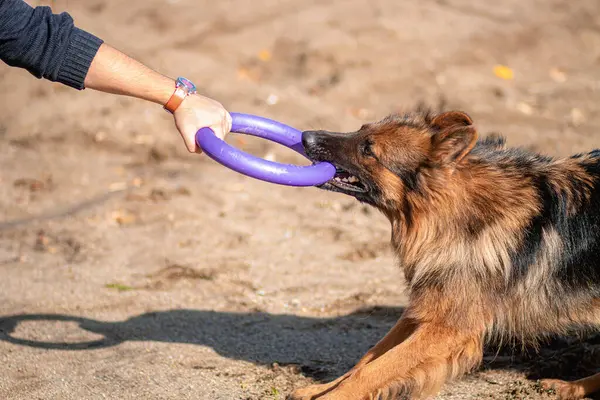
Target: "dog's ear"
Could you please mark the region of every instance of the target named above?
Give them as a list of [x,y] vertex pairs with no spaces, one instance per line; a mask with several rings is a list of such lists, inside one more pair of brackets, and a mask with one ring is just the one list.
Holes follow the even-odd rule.
[[458,164],[472,149],[475,145],[477,140],[477,132],[470,117],[466,114],[462,112],[453,111],[440,114],[433,119],[431,125],[438,131],[431,137],[432,145],[432,156],[438,162],[444,164]]
[[431,122],[431,126],[441,131],[445,129],[451,128],[458,125],[463,126],[469,126],[473,124],[472,120],[466,113],[459,111],[450,111],[439,114],[433,118]]

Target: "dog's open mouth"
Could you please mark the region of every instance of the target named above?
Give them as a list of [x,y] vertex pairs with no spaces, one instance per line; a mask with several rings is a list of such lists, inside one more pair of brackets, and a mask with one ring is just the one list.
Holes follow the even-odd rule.
[[336,169],[336,174],[333,179],[327,182],[329,184],[345,191],[352,192],[358,192],[363,193],[367,191],[365,185],[361,182],[359,178],[344,170],[338,167]]

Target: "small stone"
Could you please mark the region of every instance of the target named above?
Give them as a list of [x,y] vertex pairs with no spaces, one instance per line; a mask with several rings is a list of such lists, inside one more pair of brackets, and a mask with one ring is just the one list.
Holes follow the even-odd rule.
[[181,186],[177,188],[174,193],[178,195],[186,196],[190,196],[191,195],[191,191],[188,188]]
[[572,125],[577,127],[584,123],[586,119],[585,116],[582,111],[578,108],[573,108],[570,113],[570,118]]
[[276,156],[274,152],[270,151],[269,152],[268,151],[264,157],[263,157],[265,160],[275,162],[276,160]]
[[533,108],[528,104],[523,102],[519,102],[516,106],[517,110],[518,110],[524,114],[527,115],[532,115],[533,111]]
[[567,76],[565,72],[564,71],[556,67],[551,69],[550,68],[549,75],[554,81],[558,83],[562,83],[566,81],[567,80]]
[[266,102],[269,105],[274,105],[278,103],[279,101],[279,97],[275,94],[271,94],[267,97]]
[[121,191],[127,189],[127,183],[125,182],[115,182],[109,185],[109,191],[114,192]]
[[49,243],[49,239],[48,238],[45,234],[45,232],[40,230],[37,234],[36,242],[35,242],[34,246],[34,250],[39,252],[43,252],[46,251]]
[[107,138],[107,134],[104,132],[102,131],[98,131],[94,136],[94,141],[97,142],[102,142]]
[[158,148],[159,147],[153,146],[148,153],[148,160],[151,162],[160,163],[165,161],[169,158],[168,157],[167,153],[163,150]]
[[506,93],[505,92],[502,88],[498,87],[494,87],[492,90],[493,95],[498,98],[502,98],[506,97]]
[[152,189],[149,195],[149,197],[152,201],[157,202],[169,200],[171,196],[163,189],[157,188],[153,188],[155,189]]
[[136,135],[134,138],[134,143],[137,144],[153,144],[155,140],[153,136],[149,135]]

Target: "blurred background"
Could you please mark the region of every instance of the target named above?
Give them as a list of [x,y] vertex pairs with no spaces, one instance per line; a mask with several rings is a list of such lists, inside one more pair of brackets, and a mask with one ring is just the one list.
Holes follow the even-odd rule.
[[[402,275],[388,249],[390,230],[385,217],[347,197],[310,188],[291,188],[264,183],[234,173],[203,156],[187,154],[170,116],[157,105],[87,90],[82,92],[33,78],[28,72],[0,66],[0,399],[138,399],[282,399],[294,387],[335,377],[346,370],[395,323],[406,303]],[[221,102],[228,110],[265,116],[302,129],[353,130],[390,113],[409,110],[422,103],[434,108],[461,109],[472,116],[481,133],[498,132],[506,136],[509,145],[526,146],[558,157],[600,146],[600,3],[596,0],[531,0],[527,1],[427,0],[422,1],[202,0],[58,0],[27,2],[33,5],[51,5],[55,12],[68,11],[81,28],[166,75],[192,78],[202,93]],[[525,399],[550,398],[536,389],[537,376],[580,377],[597,369],[600,339],[558,343],[533,356],[490,355],[481,372],[445,388],[439,399]],[[306,162],[280,146],[232,133],[227,141],[258,156],[282,162]]]

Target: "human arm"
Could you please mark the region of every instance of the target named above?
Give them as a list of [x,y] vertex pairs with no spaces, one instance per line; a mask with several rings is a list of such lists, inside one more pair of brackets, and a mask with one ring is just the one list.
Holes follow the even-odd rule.
[[[174,80],[162,75],[104,43],[99,49],[91,64],[85,80],[85,87],[104,92],[134,97],[153,102],[164,106],[173,94],[175,86]],[[204,96],[195,94],[186,97],[173,114],[176,126],[185,142],[187,149],[191,152],[200,152],[195,141],[195,135],[199,128],[210,127],[218,137],[223,138],[231,130],[231,117],[221,104]]]
[[[0,58],[9,65],[26,69],[35,76],[64,84],[79,90],[86,87],[104,92],[135,97],[163,105],[168,101],[175,88],[174,81],[154,71],[117,50],[103,43],[101,39],[76,27],[70,15],[66,13],[53,14],[49,7],[32,7],[21,0],[0,0]],[[174,113],[174,121],[189,151],[200,152],[195,142],[195,133],[199,128],[210,127],[221,138],[230,131],[231,121],[229,114],[218,102],[199,95],[190,95],[184,100]]]

